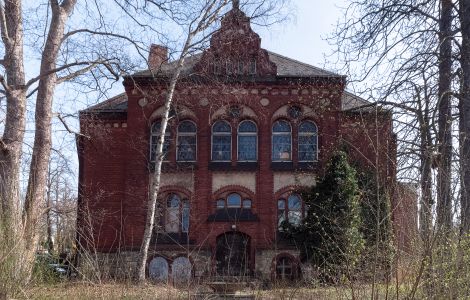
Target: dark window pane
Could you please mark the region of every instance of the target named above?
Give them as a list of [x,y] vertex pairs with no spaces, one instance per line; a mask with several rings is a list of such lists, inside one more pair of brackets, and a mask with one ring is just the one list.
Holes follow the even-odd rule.
[[272,159],[275,160],[291,160],[291,136],[290,134],[284,135],[286,134],[283,134],[279,135],[273,135],[272,142],[273,143],[272,148]]
[[280,121],[276,121],[273,126],[273,132],[291,132],[291,128],[290,125],[287,121],[279,120]]
[[219,136],[214,135],[213,137],[212,152],[212,160],[219,161],[230,161],[231,159],[231,135]]
[[175,208],[180,206],[180,199],[178,195],[174,194],[170,194],[168,197],[167,202],[167,207],[171,207]]
[[290,211],[294,210],[299,211],[301,210],[301,200],[299,196],[295,194],[293,194],[289,196],[288,201],[288,207]]
[[254,122],[250,121],[244,121],[240,123],[238,131],[244,133],[253,133],[257,132],[257,128]]
[[196,159],[196,136],[194,135],[191,135],[187,136],[179,136],[178,139],[178,152],[177,159],[180,161],[195,161]]
[[285,201],[284,199],[280,199],[279,201],[278,199],[278,209],[283,210],[286,208]]
[[183,201],[182,216],[182,232],[188,232],[189,230],[189,225],[190,211],[189,202],[190,201],[187,200]]
[[241,198],[239,194],[233,193],[234,194],[230,194],[227,198],[227,206],[230,207],[241,207]]
[[317,128],[315,124],[314,123],[309,121],[306,121],[302,123],[299,128],[299,132],[306,133],[315,133],[317,132]]
[[239,136],[238,139],[238,160],[241,161],[254,161],[256,160],[257,150],[257,140],[256,135],[252,136]]
[[243,201],[243,208],[251,208],[252,204],[252,201],[250,199],[246,199],[244,200]]
[[[161,122],[160,121],[153,123],[153,124],[151,128],[151,133],[159,135],[160,134],[161,126]],[[167,125],[165,133],[168,134],[170,133],[170,126]]]
[[[151,161],[155,161],[156,159],[156,152],[159,135],[154,135],[152,136],[151,137],[151,153],[150,157]],[[170,145],[171,140],[170,136],[165,135],[163,150],[164,160],[168,159],[167,158],[168,153]]]
[[222,121],[217,121],[213,126],[213,132],[216,133],[223,133],[221,132],[227,133],[231,133],[231,129],[230,125],[226,122]]
[[221,209],[225,208],[225,200],[221,199],[220,199],[218,200],[217,201],[217,209]]
[[196,133],[196,126],[193,122],[187,121],[183,121],[185,122],[181,122],[178,127],[178,132],[183,133]]
[[316,160],[317,144],[317,136],[315,135],[299,135],[299,161],[312,161]]

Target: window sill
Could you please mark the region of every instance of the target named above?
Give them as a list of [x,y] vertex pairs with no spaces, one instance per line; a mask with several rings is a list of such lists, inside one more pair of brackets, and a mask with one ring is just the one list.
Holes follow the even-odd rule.
[[299,162],[297,165],[297,166],[296,170],[303,171],[315,171],[317,170],[319,165],[318,161],[314,161],[310,162]]
[[239,162],[238,161],[236,165],[234,165],[233,166],[231,162],[210,162],[209,165],[209,170],[214,171],[254,171],[258,170],[258,162]]
[[215,213],[209,216],[207,220],[209,222],[258,222],[259,220],[257,215],[252,213],[251,209],[233,208],[229,208],[225,209],[217,209]]
[[277,171],[292,171],[294,170],[294,166],[292,161],[288,161],[284,162],[280,161],[278,162],[272,162],[271,165],[271,169]]

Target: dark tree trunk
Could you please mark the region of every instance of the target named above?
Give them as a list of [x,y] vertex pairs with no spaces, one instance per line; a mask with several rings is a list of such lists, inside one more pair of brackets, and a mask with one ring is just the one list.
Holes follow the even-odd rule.
[[440,44],[439,51],[439,87],[438,94],[439,98],[438,105],[438,141],[439,161],[438,165],[437,190],[438,195],[437,202],[437,223],[438,229],[449,229],[452,225],[452,209],[451,186],[451,170],[452,148],[452,138],[451,131],[452,127],[451,110],[451,91],[452,69],[452,0],[440,0],[441,11],[439,25],[439,40]]
[[460,62],[462,71],[461,88],[461,92],[459,104],[459,112],[460,122],[459,126],[460,132],[459,136],[460,140],[460,147],[461,187],[460,185],[461,195],[461,228],[463,233],[468,233],[470,230],[470,0],[460,0],[460,6],[459,8],[462,38],[461,55]]

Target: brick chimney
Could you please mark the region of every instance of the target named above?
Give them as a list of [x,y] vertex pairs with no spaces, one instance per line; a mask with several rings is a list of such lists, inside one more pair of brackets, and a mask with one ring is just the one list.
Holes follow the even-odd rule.
[[150,69],[152,70],[160,68],[161,64],[168,61],[168,48],[160,45],[155,44],[151,44],[149,52],[148,63]]

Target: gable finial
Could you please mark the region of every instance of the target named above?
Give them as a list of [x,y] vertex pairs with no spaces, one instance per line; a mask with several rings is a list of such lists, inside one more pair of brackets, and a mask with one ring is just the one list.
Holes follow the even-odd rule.
[[239,9],[239,0],[232,0],[232,3],[233,9]]

